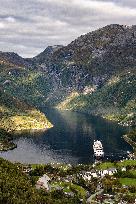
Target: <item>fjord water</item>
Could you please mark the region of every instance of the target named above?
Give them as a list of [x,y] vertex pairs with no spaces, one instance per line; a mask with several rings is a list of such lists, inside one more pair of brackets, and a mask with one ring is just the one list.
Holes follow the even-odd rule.
[[129,131],[123,127],[122,127],[115,123],[105,120],[101,118],[79,113],[67,111],[59,111],[52,109],[42,108],[42,111],[46,114],[47,118],[51,121],[54,127],[46,131],[42,132],[30,133],[26,133],[16,137],[13,142],[17,144],[17,149],[6,152],[0,153],[0,156],[9,160],[14,161],[28,163],[46,163],[55,162],[76,164],[81,163],[92,163],[94,158],[93,157],[93,141],[97,139],[101,140],[103,145],[105,154],[105,158],[119,159],[126,156],[127,151],[131,151],[132,150],[129,144],[126,143],[122,137],[122,135]]

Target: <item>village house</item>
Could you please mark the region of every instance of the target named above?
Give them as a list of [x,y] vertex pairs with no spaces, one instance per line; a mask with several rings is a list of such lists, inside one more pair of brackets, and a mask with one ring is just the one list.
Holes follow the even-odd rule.
[[110,175],[111,176],[116,173],[117,173],[117,169],[115,168],[108,168],[110,169],[101,170],[98,172],[101,177],[104,177],[106,175]]
[[23,173],[30,173],[32,171],[32,167],[28,165],[24,165],[22,168],[24,169],[22,169]]
[[91,170],[93,171],[83,172],[79,175],[82,176],[83,179],[86,180],[90,181],[92,177],[95,178],[99,177],[98,176],[96,171],[95,170]]
[[121,171],[122,169],[122,171],[126,171],[126,167],[122,167]]
[[42,177],[40,177],[36,184],[36,189],[41,189],[39,188],[46,189],[48,192],[50,189],[50,187],[48,182],[51,180],[45,173]]

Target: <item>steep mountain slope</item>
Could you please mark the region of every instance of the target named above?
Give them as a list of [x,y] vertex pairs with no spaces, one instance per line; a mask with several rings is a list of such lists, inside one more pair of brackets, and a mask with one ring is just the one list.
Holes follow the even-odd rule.
[[62,45],[56,45],[52,46],[49,46],[42,52],[36,56],[31,59],[31,58],[26,59],[28,63],[39,64],[37,65],[41,64],[46,61],[46,62],[49,61],[50,61],[50,59],[54,53],[55,52],[59,50],[59,49],[63,47]]
[[135,126],[136,124],[136,95],[135,97],[136,89],[136,71],[134,70],[130,72],[131,71],[115,76],[108,81],[104,86],[93,93],[91,94],[82,94],[74,95],[74,97],[68,96],[66,100],[65,100],[57,106],[59,109],[63,109],[79,111],[90,113],[92,113],[98,115],[98,114],[108,119],[118,121],[124,125],[128,125]]
[[69,93],[73,91],[83,92],[87,90],[91,92],[94,90],[98,89],[102,86],[115,74],[119,74],[126,71],[130,70],[134,68],[136,63],[136,26],[131,26],[131,27],[120,25],[110,25],[100,29],[79,37],[79,38],[74,41],[67,46],[60,48],[54,52],[50,56],[50,58],[46,57],[47,55],[47,50],[40,54],[40,59],[38,63],[42,66],[43,70],[47,73],[48,77],[52,78],[53,83],[56,86],[52,86],[52,95],[49,91],[48,99],[44,104],[51,105],[56,105],[62,100],[62,95],[67,95],[64,93]]
[[10,68],[15,68],[13,69],[17,68],[20,69],[18,68],[22,69],[20,68],[30,67],[30,64],[24,59],[17,54],[12,52],[1,52],[0,50],[0,68],[2,71],[2,68],[7,68],[5,67],[12,69]]
[[[68,45],[57,50],[51,57],[50,62],[43,57],[42,62],[40,59],[39,64],[46,65],[49,72],[52,71],[60,80],[59,85],[65,87],[70,85],[78,89],[82,89],[87,82],[94,84],[99,85],[115,72],[117,73],[130,67],[134,67],[136,62],[136,26],[129,27],[125,26],[117,25],[110,25],[103,28],[87,34],[80,37]],[[45,51],[40,55],[45,55]]]
[[75,63],[75,64],[84,66],[86,66],[82,68],[89,68],[87,69],[91,71],[91,74],[95,75],[102,74],[102,75],[107,74],[107,71],[111,72],[123,67],[134,66],[136,61],[136,27],[134,26],[130,27],[118,25],[114,24],[116,25],[110,25],[103,28],[87,34],[79,37],[79,38],[74,41],[67,46],[61,49],[54,53],[53,58],[53,60],[58,62],[58,61],[64,64],[68,62],[71,63]]
[[36,97],[36,101],[39,105],[39,101],[40,95],[42,99],[42,94],[39,93],[43,91],[41,90],[45,90],[43,94],[45,95],[47,89],[42,87],[46,87],[46,81],[47,83],[46,76],[44,80],[45,73],[39,71],[37,66],[36,65],[32,65],[30,60],[23,59],[23,58],[14,53],[2,52],[0,52],[0,86],[4,88],[2,89],[7,93],[11,95],[27,101],[31,104],[35,103],[35,95]]
[[[16,54],[14,53],[10,53],[0,52],[0,151],[7,150],[11,149],[16,147],[16,145],[11,141],[13,136],[6,132],[23,130],[42,129],[46,129],[52,127],[52,125],[47,119],[44,114],[37,110],[33,107],[24,102],[23,91],[24,87],[22,85],[22,89],[18,89],[18,83],[17,78],[19,78],[25,85],[25,77],[30,73],[33,68],[27,61]],[[21,97],[17,98],[15,97],[18,96],[18,92],[21,93]],[[27,89],[26,88],[26,93],[28,93]],[[32,86],[31,89],[33,89]]]

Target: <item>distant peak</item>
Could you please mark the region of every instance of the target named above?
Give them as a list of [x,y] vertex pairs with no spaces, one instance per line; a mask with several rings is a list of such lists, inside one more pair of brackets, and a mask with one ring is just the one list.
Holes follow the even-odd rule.
[[47,48],[43,51],[51,50],[55,50],[63,47],[63,45],[52,45],[54,46],[50,46],[46,47]]
[[46,49],[38,55],[38,56],[42,54],[49,53],[47,54],[52,53],[63,47],[63,45],[52,45],[54,46],[50,46],[46,47]]
[[54,45],[49,47],[52,47],[53,49],[57,48],[60,48],[64,46],[62,45]]
[[11,56],[16,56],[21,57],[16,53],[14,52],[10,52],[0,51],[0,55]]
[[105,28],[117,29],[120,28],[127,29],[133,27],[128,25],[112,24],[110,24],[104,27]]
[[124,25],[116,24],[110,24],[105,27],[114,27],[112,28],[117,27],[122,27]]

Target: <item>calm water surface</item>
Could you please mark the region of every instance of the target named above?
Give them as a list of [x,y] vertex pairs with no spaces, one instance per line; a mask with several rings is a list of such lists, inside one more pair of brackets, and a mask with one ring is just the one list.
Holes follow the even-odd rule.
[[97,139],[101,140],[104,148],[105,155],[105,159],[110,158],[114,159],[118,159],[126,156],[126,152],[132,150],[130,146],[123,140],[122,135],[126,133],[128,130],[120,126],[115,123],[107,121],[98,117],[91,116],[86,114],[77,113],[68,111],[59,111],[45,108],[41,110],[46,114],[47,118],[51,121],[54,127],[44,132],[40,133],[31,133],[23,134],[19,137],[15,137],[14,141],[17,145],[16,149],[6,152],[0,153],[0,156],[9,160],[13,161],[17,161],[27,163],[46,163],[55,162],[76,164],[79,163],[88,163],[93,162],[93,151],[92,144],[93,146],[93,141]]

